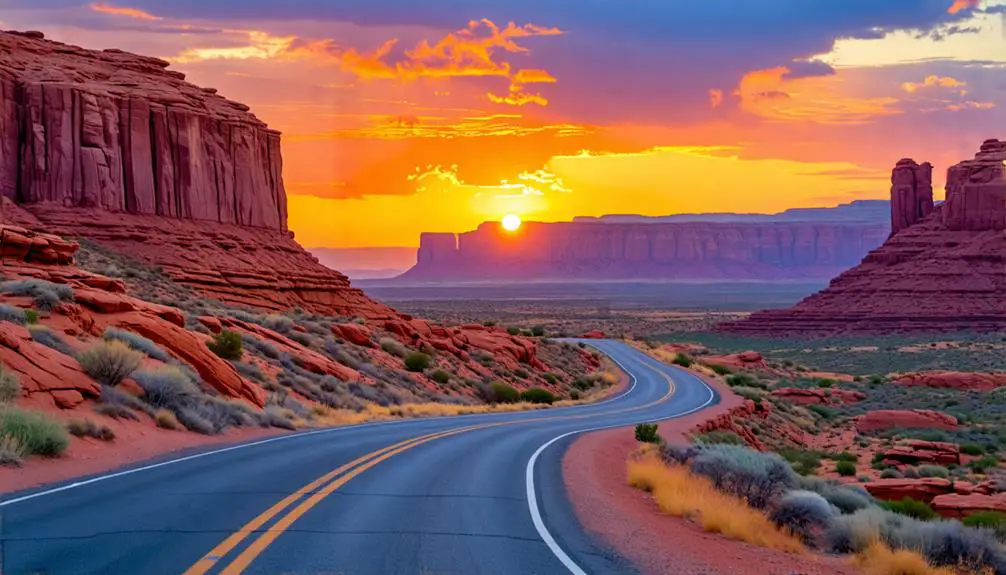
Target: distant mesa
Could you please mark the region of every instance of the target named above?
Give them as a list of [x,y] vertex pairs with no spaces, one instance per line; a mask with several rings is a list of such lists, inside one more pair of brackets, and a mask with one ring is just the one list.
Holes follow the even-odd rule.
[[280,135],[250,113],[247,106],[224,99],[216,91],[189,84],[182,73],[168,69],[168,61],[112,50],[96,51],[46,40],[40,33],[0,33],[0,220],[62,235],[87,238],[159,266],[174,279],[229,303],[279,310],[298,306],[321,313],[392,318],[393,311],[352,288],[344,275],[324,267],[294,241],[287,227],[287,199],[282,177]]
[[931,181],[932,166],[905,159],[899,161],[892,172],[891,237],[855,267],[834,278],[826,289],[813,295],[789,309],[758,312],[743,321],[721,325],[722,330],[741,333],[766,334],[923,331],[1006,331],[1006,143],[993,139],[984,141],[976,155],[947,169],[946,200],[938,206],[933,203]]
[[829,208],[798,209],[770,215],[752,214],[704,214],[651,217],[632,215],[612,215],[554,223],[525,222],[517,231],[506,232],[495,222],[482,223],[476,230],[460,234],[422,233],[415,266],[399,278],[398,282],[553,281],[598,280],[825,280],[858,263],[870,250],[880,245],[889,236],[889,202],[866,200]]

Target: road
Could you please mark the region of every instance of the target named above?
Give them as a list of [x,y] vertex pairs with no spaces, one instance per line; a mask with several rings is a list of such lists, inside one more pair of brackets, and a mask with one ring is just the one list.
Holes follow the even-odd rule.
[[37,491],[12,494],[0,498],[1,574],[265,574],[500,574],[633,573],[633,566],[589,536],[577,522],[565,492],[561,472],[561,456],[577,433],[674,417],[699,410],[718,401],[718,396],[695,376],[657,361],[618,341],[591,341],[632,375],[633,384],[621,395],[600,403],[539,411],[409,420],[304,432],[156,462]]

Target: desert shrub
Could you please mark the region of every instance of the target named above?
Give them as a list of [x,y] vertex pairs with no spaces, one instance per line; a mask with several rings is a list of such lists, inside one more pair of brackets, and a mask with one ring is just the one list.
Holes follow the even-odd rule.
[[744,445],[745,441],[738,435],[731,431],[719,430],[709,432],[696,434],[693,439],[698,443],[706,445],[715,444],[721,444]]
[[727,367],[722,365],[716,364],[709,364],[708,367],[715,373],[722,376],[730,375],[733,372]]
[[545,330],[543,326],[538,325],[531,327],[531,332],[532,336],[537,337],[541,337],[545,335]]
[[671,362],[674,364],[686,368],[692,365],[693,361],[688,355],[681,353],[677,353]]
[[508,327],[507,329],[507,333],[512,336],[516,336],[520,334],[520,328],[516,327]]
[[516,403],[520,398],[520,394],[518,390],[503,382],[495,381],[484,387],[480,387],[480,392],[484,399],[489,403]]
[[856,474],[856,468],[854,463],[850,461],[841,460],[843,461],[838,461],[835,467],[836,472],[841,476],[846,477],[850,477]]
[[537,387],[533,387],[520,393],[520,399],[525,402],[537,404],[552,404],[557,400],[556,396],[547,390]]
[[90,347],[76,356],[78,362],[89,376],[97,381],[113,387],[139,368],[143,358],[143,354],[130,348],[127,344],[120,341],[111,341],[103,340],[95,343]]
[[156,409],[168,409],[176,412],[191,403],[193,399],[201,395],[201,391],[188,375],[175,366],[165,366],[158,369],[137,371],[133,377],[144,391],[144,398],[147,403]]
[[270,405],[265,408],[263,412],[263,423],[268,426],[291,430],[297,429],[286,410],[276,405]]
[[798,489],[815,492],[822,496],[832,505],[843,513],[852,513],[858,510],[874,506],[874,499],[870,494],[860,487],[843,485],[815,477],[798,477],[796,483]]
[[520,368],[516,368],[513,372],[515,376],[522,379],[527,379],[525,378],[529,377],[529,373],[525,370]]
[[576,378],[573,383],[573,387],[581,391],[585,391],[593,386],[594,383],[591,380],[583,378]]
[[207,347],[218,356],[224,359],[235,360],[240,359],[243,354],[243,348],[242,337],[236,332],[224,329],[213,337],[212,341],[207,343]]
[[760,453],[738,445],[717,444],[703,447],[695,457],[691,464],[692,471],[710,478],[717,488],[746,499],[755,508],[764,508],[770,499],[794,485],[796,476],[789,464],[775,453]]
[[59,456],[69,444],[69,438],[63,425],[42,413],[29,411],[9,406],[0,408],[0,438],[9,437],[18,442],[23,450],[23,455],[37,455],[49,457]]
[[662,440],[658,432],[658,425],[655,423],[640,423],[635,426],[635,437],[636,441],[647,443],[658,444],[662,443]]
[[838,453],[830,452],[823,455],[827,458],[837,461],[846,461],[850,462],[855,463],[859,461],[859,455],[851,453],[847,451],[843,451]]
[[139,419],[135,412],[123,405],[111,403],[100,403],[94,407],[94,412],[116,419],[122,419],[139,420]]
[[20,379],[17,374],[9,369],[4,364],[0,363],[0,404],[9,403],[13,402],[21,397],[21,388]]
[[820,455],[817,451],[786,448],[779,451],[786,461],[790,462],[794,471],[801,475],[812,475],[817,471],[821,464],[821,459]]
[[807,406],[809,410],[819,416],[825,419],[830,419],[834,417],[835,411],[831,408],[821,405],[814,404]]
[[569,393],[569,397],[570,399],[575,401],[580,399],[580,392],[576,390],[571,390]]
[[823,378],[817,381],[817,386],[821,388],[830,388],[835,385],[835,381],[831,379]]
[[260,382],[264,382],[267,378],[265,373],[256,365],[245,362],[238,361],[233,363],[234,367],[239,373],[248,378]]
[[195,432],[207,435],[211,435],[219,433],[231,426],[244,426],[256,424],[260,422],[249,413],[237,402],[229,402],[213,397],[205,397],[200,401],[190,401],[182,407],[173,410],[178,420],[185,428]]
[[981,444],[975,443],[970,442],[968,443],[964,443],[959,446],[960,452],[967,455],[975,456],[983,454],[985,450]]
[[302,346],[310,348],[314,347],[314,339],[311,335],[297,331],[293,331],[288,334],[289,338]]
[[430,367],[432,360],[429,355],[421,352],[410,352],[404,359],[404,364],[406,369],[411,372],[421,372]]
[[730,374],[726,376],[725,380],[728,385],[732,387],[742,387],[761,388],[763,389],[767,387],[765,383],[746,373]]
[[988,470],[999,466],[999,461],[995,456],[985,455],[978,459],[972,461],[967,464],[967,466],[977,473],[984,473]]
[[32,297],[36,308],[45,311],[51,311],[60,301],[73,300],[73,288],[68,285],[55,283],[38,279],[26,279],[24,280],[13,280],[0,284],[0,292],[11,295]]
[[38,312],[34,309],[24,309],[25,316],[27,324],[37,324],[39,317]]
[[922,520],[929,520],[938,517],[938,515],[929,504],[907,497],[906,497],[899,501],[886,501],[880,503],[881,507],[892,512]]
[[816,531],[826,526],[837,513],[834,507],[820,494],[810,491],[795,490],[787,493],[781,497],[769,516],[772,521],[781,527],[787,528],[807,542],[811,541]]
[[918,466],[917,470],[920,477],[926,477],[949,478],[949,470],[945,467],[937,465],[932,465],[927,464]]
[[171,358],[169,354],[148,338],[139,335],[125,330],[109,327],[103,332],[103,338],[110,341],[114,340],[121,341],[133,349],[144,353],[154,359],[164,362],[168,362]]
[[78,437],[90,437],[104,441],[111,441],[115,439],[114,431],[106,425],[96,423],[87,419],[82,420],[72,420],[67,423],[67,429],[71,435]]
[[262,319],[262,325],[274,331],[283,333],[287,333],[291,331],[294,325],[294,320],[284,315],[274,314],[269,314]]
[[881,472],[880,477],[881,479],[900,478],[903,476],[897,469],[889,468],[890,469],[885,469]]
[[380,338],[379,344],[382,350],[392,355],[403,358],[406,356],[407,352],[405,346],[395,339],[390,337],[388,338]]
[[995,511],[979,511],[971,514],[964,518],[962,522],[965,526],[998,530],[1002,527],[1006,526],[1006,513]]
[[58,333],[43,325],[37,324],[30,324],[28,329],[33,341],[57,351],[63,354],[72,356],[74,352],[73,348],[69,346]]
[[733,390],[737,395],[745,399],[751,400],[757,404],[760,404],[763,398],[761,394],[750,388],[737,387],[733,389]]
[[559,381],[558,377],[552,373],[544,373],[542,377],[548,383],[552,385],[556,385]]
[[496,324],[496,322],[492,320],[487,320],[483,322],[483,326],[488,327],[494,327]]
[[23,457],[26,455],[25,450],[19,440],[13,437],[0,435],[0,466],[20,466],[23,462]]
[[8,304],[0,304],[0,321],[5,321],[22,325],[28,322],[27,321],[25,310]]
[[174,413],[172,411],[165,409],[158,409],[154,416],[155,421],[158,427],[173,430],[178,429],[180,424]]
[[431,373],[431,378],[438,383],[443,384],[447,384],[450,379],[450,374],[442,369],[438,369]]
[[99,407],[104,405],[115,406],[119,406],[153,415],[154,409],[137,397],[111,386],[103,384],[101,394]]

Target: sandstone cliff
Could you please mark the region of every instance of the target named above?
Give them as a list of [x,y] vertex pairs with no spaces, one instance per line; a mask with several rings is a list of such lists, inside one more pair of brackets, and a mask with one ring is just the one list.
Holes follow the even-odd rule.
[[6,207],[1,213],[6,221],[36,224],[53,233],[89,238],[161,266],[178,281],[197,287],[225,301],[272,309],[300,306],[322,313],[390,318],[394,313],[351,288],[345,276],[327,269],[294,242],[287,228],[286,196],[283,184],[279,134],[252,115],[247,106],[224,99],[211,88],[200,88],[184,81],[184,74],[167,69],[168,62],[115,50],[95,51],[45,40],[40,33],[0,32],[0,200],[15,203],[32,217]]
[[461,234],[422,234],[416,266],[400,278],[411,281],[458,281],[496,279],[518,280],[529,279],[571,280],[586,278],[617,280],[640,279],[825,279],[859,262],[868,251],[881,244],[888,233],[886,224],[857,222],[741,223],[609,223],[587,222],[536,223],[530,222],[513,233],[502,231],[496,223],[483,223],[477,230]]
[[907,159],[897,163],[892,178],[892,238],[866,257],[862,264],[834,278],[828,288],[803,300],[791,309],[759,312],[744,321],[721,326],[726,331],[767,334],[900,331],[1006,330],[1006,208],[1006,142],[986,140],[975,157],[948,169],[945,203],[933,207],[927,169]]

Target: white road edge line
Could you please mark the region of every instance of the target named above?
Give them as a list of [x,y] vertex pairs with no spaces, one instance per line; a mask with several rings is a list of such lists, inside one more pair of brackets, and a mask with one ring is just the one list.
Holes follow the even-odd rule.
[[[560,547],[545,525],[539,509],[534,479],[534,470],[537,459],[543,451],[556,442],[572,435],[627,426],[623,424],[616,424],[591,428],[564,433],[550,440],[539,447],[533,454],[529,460],[525,471],[525,482],[528,505],[532,520],[539,535],[555,556],[573,575],[588,575],[585,571]],[[710,386],[701,379],[691,374],[687,374],[701,383],[709,392],[710,396],[708,400],[700,406],[681,413],[650,421],[662,421],[685,416],[705,408],[716,399],[715,393]],[[632,373],[620,362],[611,355],[605,354],[631,377],[632,383],[630,390],[636,386],[636,376]],[[655,371],[655,367],[647,366]]]
[[[473,414],[453,416],[441,416],[406,420],[365,423],[347,426],[334,427],[290,434],[247,443],[242,443],[224,448],[195,454],[139,467],[97,476],[92,478],[32,493],[19,497],[0,501],[0,508],[45,496],[89,485],[108,480],[202,458],[279,441],[320,434],[374,427],[406,424],[410,422],[433,421],[444,419],[452,419],[456,420],[495,415],[494,414]],[[612,402],[627,396],[636,386],[633,378],[633,385],[622,394],[596,403],[585,404],[581,406],[572,406],[554,409],[558,411],[581,407],[592,407]],[[503,416],[513,416],[512,412],[497,414]],[[533,413],[532,411],[518,413]]]

